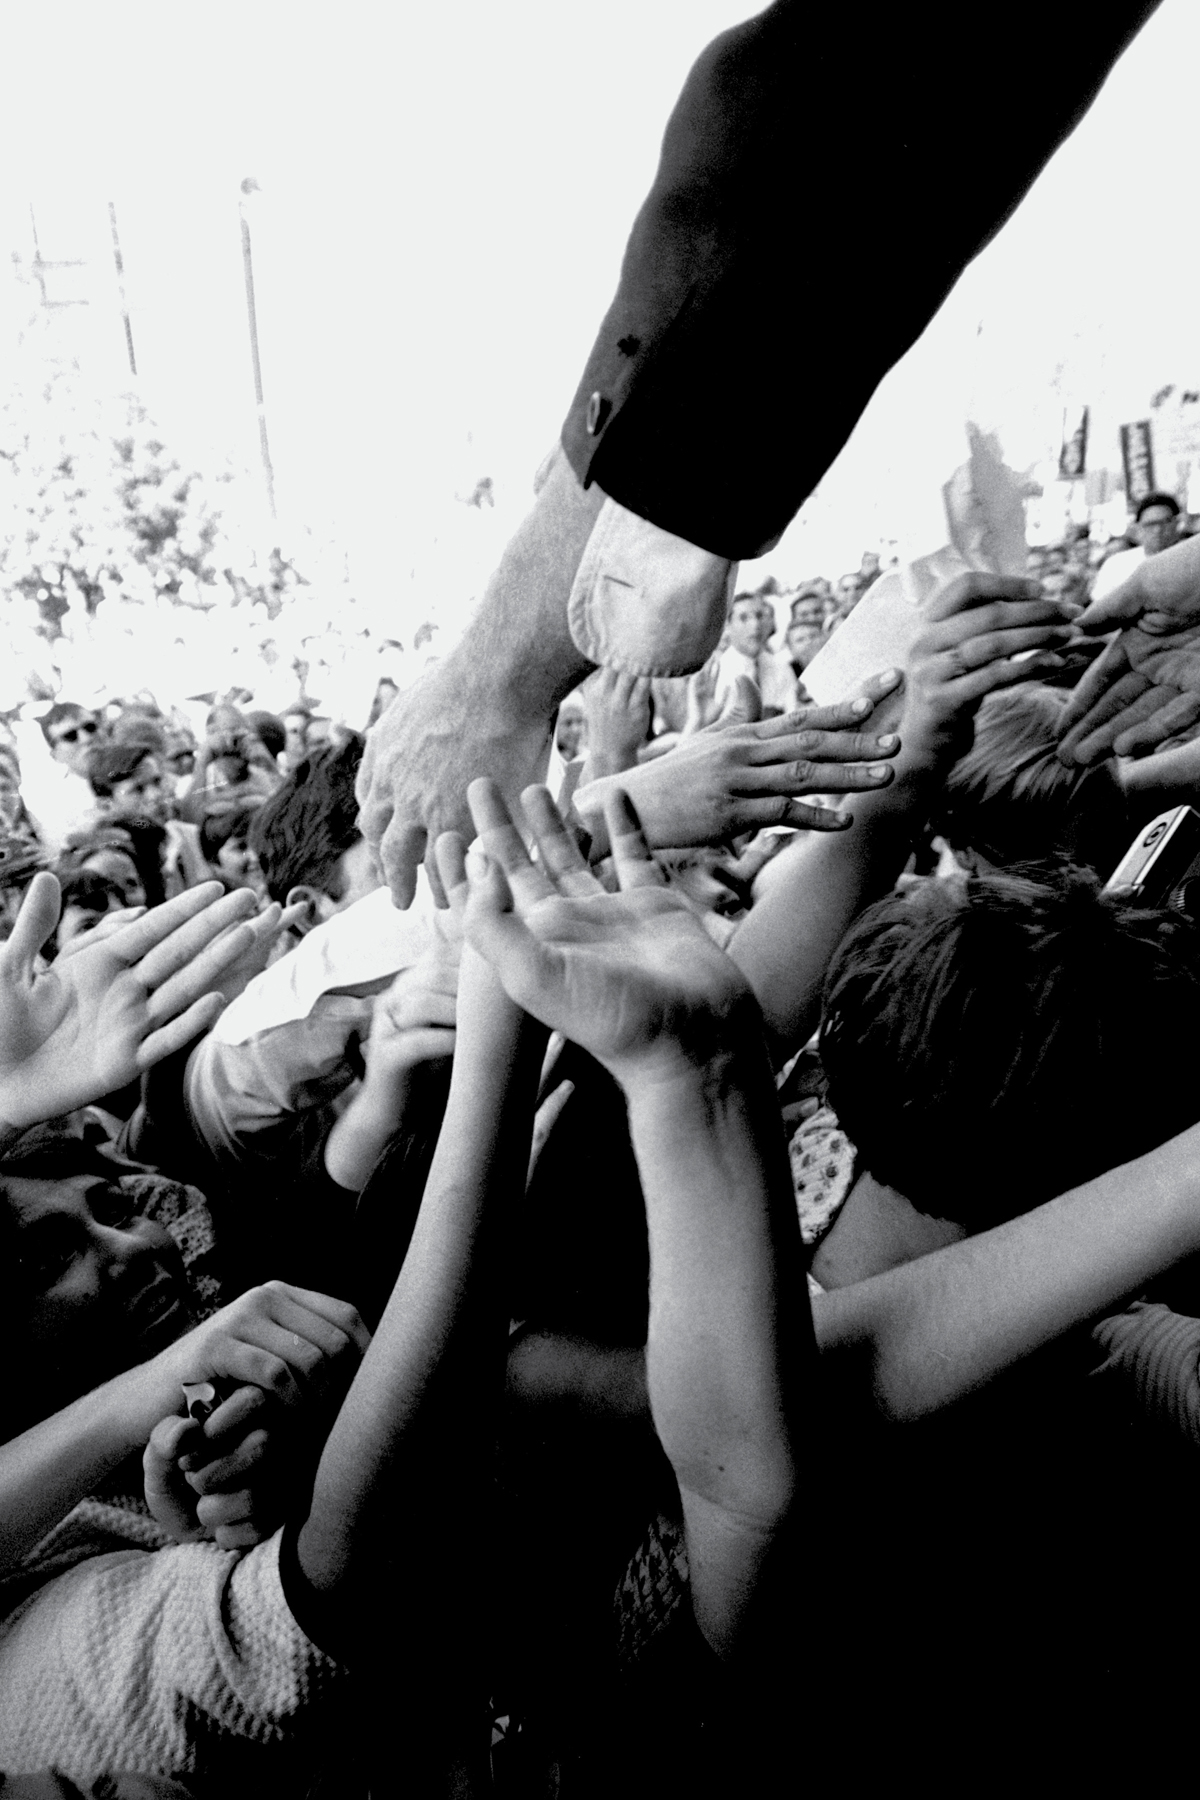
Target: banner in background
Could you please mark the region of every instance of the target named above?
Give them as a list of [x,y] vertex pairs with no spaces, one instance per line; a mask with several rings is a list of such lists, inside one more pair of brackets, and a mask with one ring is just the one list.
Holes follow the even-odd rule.
[[[1063,434],[1058,467],[1058,478],[1065,480],[1074,480],[1085,476],[1089,421],[1089,408],[1085,406],[1075,415],[1064,414]],[[1073,428],[1068,436],[1067,425],[1072,416],[1075,421]]]
[[1151,436],[1151,424],[1148,419],[1125,424],[1120,427],[1120,441],[1127,500],[1130,510],[1134,509],[1145,495],[1155,489],[1154,463]]

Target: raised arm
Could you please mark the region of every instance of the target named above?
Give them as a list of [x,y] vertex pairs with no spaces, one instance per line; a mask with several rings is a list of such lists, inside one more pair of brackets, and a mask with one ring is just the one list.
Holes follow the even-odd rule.
[[[317,1474],[310,1510],[296,1541],[297,1568],[325,1629],[354,1648],[354,1629],[377,1598],[381,1569],[401,1546],[417,1546],[444,1532],[447,1519],[465,1506],[477,1530],[489,1452],[502,1389],[507,1325],[501,1270],[507,1206],[522,1195],[544,1033],[523,1020],[480,957],[464,952],[458,998],[456,1049],[446,1112],[412,1241],[372,1345],[329,1437]],[[462,887],[461,856],[447,879],[452,891]],[[415,1566],[404,1579],[420,1588],[421,1570]]]
[[491,867],[471,884],[467,936],[491,961],[514,1000],[597,1056],[624,1088],[646,1205],[652,1259],[646,1379],[654,1425],[680,1486],[696,1620],[715,1650],[726,1656],[736,1649],[765,1558],[792,1509],[800,1409],[814,1360],[804,1291],[800,1243],[780,1122],[757,1007],[733,964],[712,943],[690,910],[667,890],[623,795],[610,800],[607,821],[623,892],[606,895],[586,870],[544,789],[528,790],[522,801],[538,842],[541,863],[534,867],[491,784],[475,783],[469,796]]
[[927,818],[931,797],[954,762],[971,747],[974,714],[987,692],[1034,677],[1054,663],[1053,649],[1070,635],[1063,606],[1041,598],[1035,581],[973,574],[950,581],[930,606],[926,627],[908,655],[902,695],[895,675],[878,678],[870,690],[877,702],[871,728],[890,727],[901,735],[890,784],[854,799],[853,828],[841,836],[806,834],[775,859],[764,876],[763,892],[728,948],[760,1002],[777,1058],[786,1056],[808,1037],[816,1025],[825,971],[833,952],[860,909],[892,886]]
[[1074,1326],[1114,1311],[1173,1265],[1200,1250],[1200,1131],[1199,1125],[1158,1149],[991,1231],[815,1301],[814,1316],[824,1375],[857,1410],[870,1405],[894,1422],[917,1418],[957,1400]]

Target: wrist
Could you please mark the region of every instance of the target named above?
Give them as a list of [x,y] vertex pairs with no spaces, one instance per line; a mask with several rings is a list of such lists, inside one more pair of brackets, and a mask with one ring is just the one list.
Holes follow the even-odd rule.
[[725,1017],[705,1016],[694,1036],[685,1029],[679,1034],[626,1057],[608,1060],[609,1071],[624,1089],[632,1118],[635,1110],[664,1112],[677,1108],[682,1114],[722,1107],[732,1093],[741,1092],[748,1080],[773,1082],[761,1016],[748,992]]

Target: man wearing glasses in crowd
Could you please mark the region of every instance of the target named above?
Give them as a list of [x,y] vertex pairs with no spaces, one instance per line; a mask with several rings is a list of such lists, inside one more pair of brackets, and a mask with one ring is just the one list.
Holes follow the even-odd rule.
[[54,855],[69,832],[94,817],[96,801],[87,778],[88,757],[100,724],[93,713],[76,703],[57,702],[37,720],[55,768],[38,771],[33,758],[26,768],[27,742],[22,755],[22,791],[46,849]]
[[96,718],[85,709],[73,703],[62,702],[54,704],[39,721],[42,732],[54,760],[86,780],[88,752],[98,728]]

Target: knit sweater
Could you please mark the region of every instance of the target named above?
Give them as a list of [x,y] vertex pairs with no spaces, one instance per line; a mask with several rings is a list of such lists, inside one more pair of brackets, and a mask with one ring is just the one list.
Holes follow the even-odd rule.
[[[51,1766],[82,1782],[113,1769],[168,1775],[249,1776],[268,1752],[273,1772],[294,1752],[301,1727],[312,1723],[312,1707],[338,1683],[339,1667],[303,1634],[288,1608],[279,1579],[280,1533],[248,1552],[222,1551],[212,1542],[126,1549],[86,1558],[27,1597],[0,1627],[0,1767],[11,1773]],[[121,1508],[107,1506],[104,1519],[76,1520],[76,1526],[104,1527],[111,1541],[122,1533]],[[129,1542],[145,1541],[147,1521],[129,1510]]]

